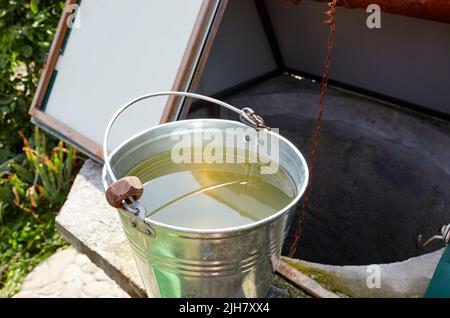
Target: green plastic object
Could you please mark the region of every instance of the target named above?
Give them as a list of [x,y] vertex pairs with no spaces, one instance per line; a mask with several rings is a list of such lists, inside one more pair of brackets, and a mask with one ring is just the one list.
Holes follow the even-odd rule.
[[425,294],[425,298],[450,298],[450,250],[449,246],[446,247],[442,256],[435,271],[431,281]]

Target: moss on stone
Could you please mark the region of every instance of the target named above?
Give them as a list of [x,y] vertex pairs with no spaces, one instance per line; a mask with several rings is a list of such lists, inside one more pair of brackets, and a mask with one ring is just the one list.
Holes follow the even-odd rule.
[[330,273],[320,269],[311,267],[304,264],[299,261],[295,261],[289,258],[284,257],[283,260],[288,264],[314,280],[329,290],[341,297],[352,297],[350,290],[346,288],[339,280],[339,278]]

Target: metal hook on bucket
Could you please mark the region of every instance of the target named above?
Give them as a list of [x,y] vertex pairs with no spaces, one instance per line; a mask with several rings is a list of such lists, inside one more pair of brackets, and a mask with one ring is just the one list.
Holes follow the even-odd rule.
[[428,246],[432,241],[437,240],[443,240],[446,246],[450,241],[450,224],[447,225],[444,225],[440,227],[440,235],[435,235],[430,238],[424,242],[423,239],[423,235],[419,233],[418,240],[419,246],[424,247]]
[[[118,117],[128,108],[134,104],[142,100],[154,97],[163,96],[175,96],[195,98],[215,104],[226,108],[238,114],[241,121],[245,124],[257,130],[262,129],[270,130],[270,127],[267,126],[261,116],[257,115],[254,110],[248,107],[240,109],[216,99],[198,94],[185,92],[168,91],[166,92],[159,92],[147,94],[139,97],[129,102],[116,111],[109,122],[106,129],[103,140],[104,169],[103,174],[104,186],[107,191],[107,199],[111,206],[118,208],[122,208],[130,213],[132,217],[132,221],[131,226],[146,234],[155,235],[155,231],[146,221],[147,212],[145,206],[138,201],[143,190],[139,180],[136,184],[139,186],[134,186],[125,178],[118,180],[112,170],[110,163],[110,155],[108,151],[108,143],[111,130]],[[136,188],[141,188],[141,193],[136,197]],[[111,190],[112,185],[116,185],[117,191]],[[121,186],[117,186],[118,182],[122,182]]]
[[257,131],[261,128],[269,130],[271,130],[271,128],[265,124],[265,123],[262,117],[256,114],[256,112],[252,109],[248,107],[244,107],[241,111],[240,115],[240,120],[248,125],[254,127]]

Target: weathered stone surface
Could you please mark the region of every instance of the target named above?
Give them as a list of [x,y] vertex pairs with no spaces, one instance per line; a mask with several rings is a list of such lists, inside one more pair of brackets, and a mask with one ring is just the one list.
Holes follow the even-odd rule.
[[104,274],[102,270],[90,262],[86,255],[78,254],[73,247],[56,253],[36,267],[27,277],[22,285],[22,290],[13,297],[20,298],[54,298],[105,297],[129,297],[123,290],[118,287],[116,283]]
[[68,266],[67,270],[63,273],[62,278],[63,282],[68,283],[73,281],[77,279],[77,277],[81,277],[82,273],[82,271],[80,267],[76,264],[72,264]]
[[70,265],[74,258],[77,253],[72,249],[67,249],[59,252],[60,257],[50,258],[42,263],[34,269],[32,279],[26,279],[22,285],[22,290],[31,290],[43,287],[49,284],[54,282],[58,279],[60,274],[66,267]]
[[61,298],[80,298],[82,295],[81,289],[77,288],[67,288],[63,290],[60,295]]
[[89,264],[90,263],[88,258],[85,255],[81,254],[77,254],[75,261],[77,265],[82,266],[86,264]]
[[45,285],[42,289],[41,287],[40,293],[45,296],[52,296],[56,297],[59,296],[64,286],[63,282],[59,281],[55,281],[55,282]]
[[101,281],[100,282],[96,282],[86,285],[83,289],[84,292],[93,297],[99,297],[106,294],[106,295],[110,293],[111,292],[109,284],[105,282]]
[[93,274],[83,273],[81,276],[81,280],[84,284],[88,284],[96,280]]
[[95,271],[94,278],[98,281],[100,281],[108,279],[108,276],[102,271],[97,271],[96,273]]
[[[87,160],[76,178],[69,195],[56,220],[58,228],[62,236],[80,252],[86,255],[94,263],[98,266],[126,292],[132,297],[147,297],[133,258],[131,249],[123,231],[117,211],[107,203],[101,183],[101,166],[91,160]],[[87,264],[82,269],[93,274],[97,268],[91,264]]]
[[330,289],[339,293],[352,297],[405,297],[414,298],[423,297],[444,249],[400,262],[375,265],[379,266],[380,280],[379,288],[368,288],[367,281],[370,275],[374,273],[374,267],[362,266],[336,266],[326,265],[302,261],[297,259],[286,259],[311,277],[315,278],[318,282]]
[[94,264],[89,262],[89,263],[86,264],[82,266],[83,269],[86,273],[93,274],[96,272],[97,268]]

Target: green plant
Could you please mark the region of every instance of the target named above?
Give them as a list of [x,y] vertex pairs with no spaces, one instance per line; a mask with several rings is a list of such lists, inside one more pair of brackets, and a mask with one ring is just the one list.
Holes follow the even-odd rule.
[[58,234],[55,227],[55,215],[64,201],[80,161],[74,149],[47,137],[37,129],[33,130],[27,113],[37,86],[44,59],[55,33],[57,23],[61,14],[64,2],[59,0],[0,0],[0,297],[12,296],[20,287],[21,281],[34,266],[60,248],[64,248],[66,244]]
[[57,233],[54,222],[55,215],[63,203],[71,186],[74,177],[74,173],[79,165],[80,161],[74,148],[65,146],[62,141],[57,142],[51,141],[52,147],[48,146],[46,137],[36,127],[31,142],[22,134],[24,152],[14,159],[4,163],[0,169],[0,193],[0,212],[1,216],[0,225],[0,273],[0,296],[9,296],[18,290],[22,278],[37,264],[60,248],[64,247],[65,243]]
[[58,20],[65,2],[54,0],[0,0],[0,128],[0,163],[12,158],[21,151],[21,141],[17,133],[19,129],[28,135],[32,130],[27,112],[37,85],[44,59],[53,38]]

